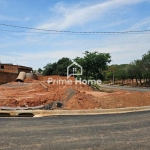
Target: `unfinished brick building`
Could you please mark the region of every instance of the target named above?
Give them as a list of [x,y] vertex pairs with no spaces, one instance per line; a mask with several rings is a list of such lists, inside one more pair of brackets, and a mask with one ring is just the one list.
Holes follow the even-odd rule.
[[18,74],[19,73],[22,71],[27,72],[25,73],[29,73],[33,70],[31,69],[33,68],[24,66],[9,64],[0,64],[0,72],[16,73]]
[[22,71],[28,73],[32,72],[32,68],[30,67],[23,66],[10,64],[2,64],[1,62],[0,67],[0,84],[6,83],[8,82],[15,81],[15,80],[20,72]]

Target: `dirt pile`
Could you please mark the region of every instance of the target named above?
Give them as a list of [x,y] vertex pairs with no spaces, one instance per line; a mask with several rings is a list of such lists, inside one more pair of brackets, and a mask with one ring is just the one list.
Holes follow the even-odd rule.
[[48,91],[45,90],[40,84],[33,81],[32,83],[27,83],[30,81],[28,81],[24,83],[18,83],[14,82],[0,86],[0,106],[21,107],[28,106],[32,107],[33,106],[44,105],[54,101],[61,101],[65,104],[64,107],[65,107],[72,97],[80,95],[80,99],[82,99],[82,97],[87,98],[88,96],[83,91],[83,96],[78,89],[78,88],[81,89],[91,90],[89,89],[91,88],[86,85],[81,85],[81,87],[79,87],[74,85],[68,86],[70,85],[62,85],[60,86],[51,84],[43,83],[44,85],[48,87]]
[[47,84],[46,82],[42,82],[44,85],[48,87],[48,91],[47,91],[39,84],[37,80],[25,80],[25,82],[24,83],[20,83],[12,82],[8,84],[2,85],[0,87],[0,106],[21,107],[23,107],[30,106],[30,107],[42,105],[48,105],[53,102],[60,102],[63,104],[63,108],[60,109],[87,109],[108,108],[118,108],[127,107],[146,106],[150,105],[150,92],[129,92],[125,91],[117,90],[112,93],[110,93],[94,91],[87,85],[67,85]]
[[135,92],[123,91],[119,90],[121,91],[116,91],[100,98],[99,100],[101,101],[101,107],[104,108],[116,108],[133,107],[146,106],[150,106],[150,92]]

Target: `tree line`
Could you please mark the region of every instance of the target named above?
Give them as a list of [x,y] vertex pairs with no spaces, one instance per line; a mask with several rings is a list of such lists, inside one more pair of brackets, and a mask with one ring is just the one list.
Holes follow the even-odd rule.
[[[54,75],[67,76],[67,67],[72,64],[72,63],[74,61],[81,65],[83,68],[83,74],[80,76],[75,76],[86,80],[91,79],[99,79],[103,81],[112,81],[114,77],[115,81],[120,80],[122,81],[122,85],[124,84],[125,80],[130,79],[132,83],[135,78],[137,85],[141,84],[140,85],[144,82],[144,84],[150,85],[150,50],[145,54],[143,54],[141,59],[139,59],[135,60],[128,64],[112,65],[108,65],[111,61],[111,57],[109,53],[105,53],[93,52],[85,51],[85,52],[83,57],[76,57],[72,62],[70,58],[64,57],[53,63],[48,63],[45,67],[44,65],[43,69],[39,68],[37,71],[43,75]],[[73,68],[77,67],[73,65],[70,69],[70,70],[73,74]],[[77,68],[75,73],[79,73],[79,69]]]
[[[58,60],[57,62],[53,63],[48,63],[45,67],[44,65],[43,69],[39,68],[37,71],[43,75],[55,75],[66,76],[67,74],[67,67],[73,63],[73,61],[77,62],[81,67],[82,65],[83,70],[83,74],[80,76],[75,76],[80,78],[88,80],[89,79],[99,79],[104,80],[104,74],[103,74],[106,69],[107,71],[108,66],[108,62],[109,64],[111,61],[111,57],[109,53],[105,53],[93,52],[85,51],[84,56],[82,57],[77,57],[72,61],[70,58],[64,57]],[[70,72],[73,73],[74,70],[77,73],[78,73],[80,68],[76,68],[76,66],[74,64],[72,67],[71,65]],[[75,70],[72,69],[75,68],[77,69]]]
[[136,83],[136,85],[141,85],[143,84],[150,85],[150,49],[146,54],[142,55],[142,58],[140,59],[135,60],[128,64],[114,65],[109,66],[107,71],[105,73],[105,79],[109,81],[109,80],[113,80],[113,77],[116,80],[121,80],[123,85],[124,83],[124,81],[128,79],[130,79],[133,84],[133,80],[135,79]]

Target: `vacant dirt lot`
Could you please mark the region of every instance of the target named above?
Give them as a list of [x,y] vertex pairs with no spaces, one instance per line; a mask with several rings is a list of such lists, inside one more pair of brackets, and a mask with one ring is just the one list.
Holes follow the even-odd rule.
[[31,81],[27,81],[23,83],[19,83],[13,82],[3,85],[0,86],[0,106],[22,107],[29,106],[34,106],[45,105],[55,101],[61,101],[63,104],[63,108],[60,109],[92,109],[103,108],[101,109],[108,108],[118,108],[127,107],[146,106],[150,105],[150,92],[130,92],[126,91],[116,90],[112,92],[105,92],[93,91],[93,89],[87,85],[61,85],[47,84],[46,82],[42,82],[48,89],[48,91],[43,88],[36,79]]

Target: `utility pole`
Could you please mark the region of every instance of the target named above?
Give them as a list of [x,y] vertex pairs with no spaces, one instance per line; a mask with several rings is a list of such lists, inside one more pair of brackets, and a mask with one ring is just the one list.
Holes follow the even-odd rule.
[[115,78],[114,77],[115,75],[113,73],[113,86],[115,83]]

